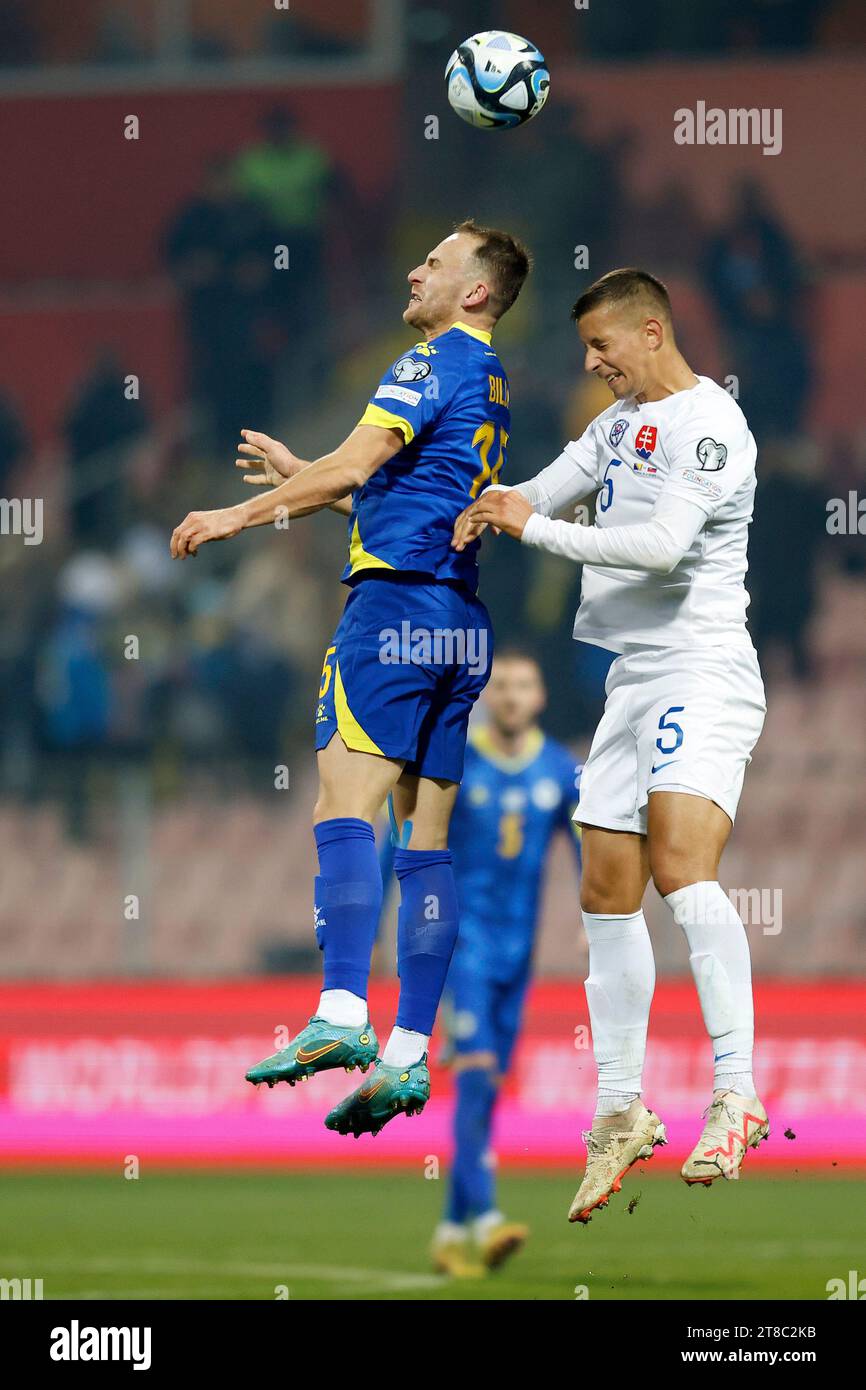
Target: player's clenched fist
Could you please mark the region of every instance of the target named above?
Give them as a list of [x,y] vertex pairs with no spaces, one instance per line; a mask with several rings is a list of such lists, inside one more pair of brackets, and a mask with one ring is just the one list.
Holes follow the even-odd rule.
[[227,508],[215,510],[190,513],[174,531],[171,540],[171,553],[173,558],[184,558],[188,555],[195,556],[199,546],[208,542],[230,538],[238,534],[243,528],[242,514],[239,508]]
[[256,471],[245,473],[243,482],[257,486],[278,486],[301,469],[304,461],[297,458],[285,445],[263,433],[244,429],[240,433],[243,442],[237,446],[237,454],[246,456],[236,458],[236,467]]

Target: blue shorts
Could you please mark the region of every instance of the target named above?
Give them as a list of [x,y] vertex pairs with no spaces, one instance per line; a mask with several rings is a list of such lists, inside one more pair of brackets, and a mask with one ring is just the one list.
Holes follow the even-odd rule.
[[459,941],[446,981],[446,1025],[451,1046],[457,1056],[480,1052],[493,1053],[497,1060],[498,1074],[505,1075],[509,1068],[521,1021],[524,1002],[530,978],[529,970],[522,971],[506,983],[484,973],[461,955]]
[[347,747],[405,761],[405,772],[458,783],[462,779],[468,717],[489,678],[494,638],[485,604],[463,587],[441,582],[401,581],[372,574],[359,581],[350,593],[340,622],[325,655],[316,716],[316,749],[323,749],[338,730]]

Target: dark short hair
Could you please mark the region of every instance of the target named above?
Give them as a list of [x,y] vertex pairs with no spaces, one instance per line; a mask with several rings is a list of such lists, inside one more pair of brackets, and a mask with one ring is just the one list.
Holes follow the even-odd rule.
[[534,665],[543,679],[543,671],[542,664],[537,654],[527,646],[519,643],[510,643],[496,647],[494,653],[494,664],[513,662],[524,662]]
[[532,258],[526,246],[513,236],[500,230],[480,225],[472,219],[467,219],[455,225],[455,232],[468,234],[478,239],[479,244],[475,252],[476,258],[491,280],[490,291],[491,307],[497,318],[501,317],[515,302],[531,268]]
[[645,305],[672,323],[672,313],[669,295],[664,283],[650,273],[634,267],[627,267],[612,270],[604,275],[586,290],[576,301],[571,312],[572,318],[576,324],[585,314],[608,305],[627,307]]

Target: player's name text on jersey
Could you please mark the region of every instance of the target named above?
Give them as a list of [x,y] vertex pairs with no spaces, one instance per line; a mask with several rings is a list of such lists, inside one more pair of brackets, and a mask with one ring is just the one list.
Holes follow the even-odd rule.
[[508,385],[504,378],[493,375],[489,375],[489,402],[509,407],[510,403],[510,394]]
[[705,101],[699,99],[694,109],[683,107],[674,111],[674,142],[679,145],[760,145],[764,155],[776,156],[782,151],[782,108],[708,108]]
[[484,628],[427,628],[413,625],[407,619],[402,621],[399,628],[383,628],[379,634],[379,659],[382,664],[395,665],[465,665],[475,675],[488,670],[488,631]]

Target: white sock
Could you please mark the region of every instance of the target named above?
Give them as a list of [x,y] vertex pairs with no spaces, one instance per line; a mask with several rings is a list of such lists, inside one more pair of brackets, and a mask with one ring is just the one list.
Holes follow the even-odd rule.
[[368,1005],[366,1000],[344,989],[329,989],[321,992],[319,1004],[316,1012],[318,1016],[337,1026],[346,1027],[361,1027],[368,1022]]
[[610,1115],[624,1110],[640,1094],[649,1015],[655,982],[654,958],[643,911],[625,915],[581,913],[589,944],[590,974],[584,982],[592,1029],[593,1048],[598,1068],[599,1095],[597,1115]]
[[409,1067],[420,1060],[428,1048],[430,1039],[428,1035],[395,1026],[383,1051],[381,1060],[386,1065],[403,1068]]
[[615,1117],[626,1111],[634,1101],[639,1098],[640,1092],[599,1091],[595,1114],[597,1118]]
[[448,1221],[441,1221],[437,1226],[434,1233],[434,1245],[441,1245],[465,1242],[468,1237],[468,1227],[464,1224]]
[[504,1222],[504,1216],[500,1211],[493,1209],[472,1220],[472,1231],[476,1241],[481,1242],[498,1226]]
[[725,1073],[714,1078],[714,1093],[722,1093],[729,1090],[743,1097],[752,1097],[756,1095],[755,1085],[752,1073],[729,1074]]
[[717,881],[704,881],[687,886],[666,896],[666,900],[686,937],[690,952],[690,963],[697,988],[706,1029],[713,1043],[714,1069],[714,1090],[732,1089],[743,1095],[755,1095],[752,1073],[754,1025],[750,955],[745,928],[733,905]]

